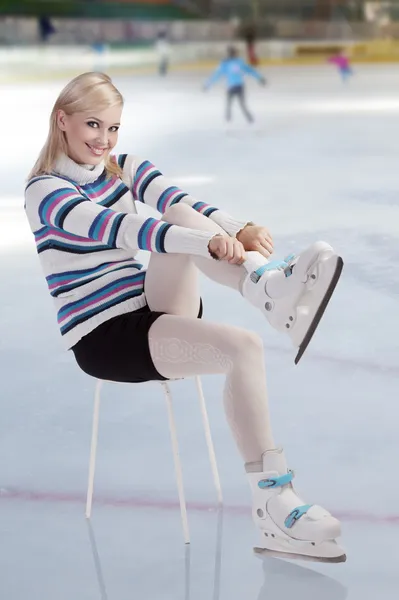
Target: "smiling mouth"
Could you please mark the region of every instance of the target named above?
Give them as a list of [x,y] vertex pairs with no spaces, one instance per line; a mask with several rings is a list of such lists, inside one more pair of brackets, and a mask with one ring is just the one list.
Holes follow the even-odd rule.
[[86,144],[86,145],[94,155],[98,156],[102,156],[105,152],[108,149],[106,148],[100,148],[93,146],[92,146],[87,143]]

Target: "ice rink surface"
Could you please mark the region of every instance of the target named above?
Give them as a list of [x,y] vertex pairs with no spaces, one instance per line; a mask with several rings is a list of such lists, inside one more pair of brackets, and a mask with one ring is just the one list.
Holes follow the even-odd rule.
[[202,279],[205,318],[250,328],[260,333],[265,343],[271,409],[276,438],[285,449],[290,467],[296,470],[296,485],[306,502],[323,505],[342,520],[347,562],[341,565],[321,565],[270,559],[262,562],[251,553],[258,536],[250,517],[250,496],[241,461],[225,421],[221,398],[223,379],[215,376],[202,378],[224,491],[224,511],[218,513],[193,381],[175,382],[173,388],[189,510],[192,547],[183,545],[165,403],[158,385],[131,386],[107,385],[103,397],[93,518],[89,528],[84,515],[94,382],[76,368],[72,354],[63,350],[52,305],[23,210],[24,181],[46,136],[49,111],[64,81],[3,85],[1,91],[0,286],[0,598],[6,600],[129,600],[136,598],[187,600],[345,600],[395,600],[399,590],[399,405],[399,68],[394,66],[356,66],[354,79],[345,86],[330,67],[263,69],[270,84],[264,89],[249,81],[247,98],[258,122],[249,128],[236,108],[233,129],[226,131],[223,121],[223,91],[220,85],[204,95],[202,73],[173,73],[164,81],[149,75],[114,78],[127,100],[118,150],[138,154],[154,162],[169,178],[201,200],[271,228],[279,258],[321,238],[333,244],[344,258],[346,268],[326,315],[299,366],[293,367],[294,352],[287,340],[269,328],[264,318],[231,291]]

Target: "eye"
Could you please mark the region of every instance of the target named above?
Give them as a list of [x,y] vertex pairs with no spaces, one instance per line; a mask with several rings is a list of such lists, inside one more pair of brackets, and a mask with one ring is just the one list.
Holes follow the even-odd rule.
[[95,121],[91,121],[87,122],[88,126],[94,128],[98,128],[99,126],[99,124]]
[[110,132],[117,132],[119,130],[119,126],[113,126],[109,128]]

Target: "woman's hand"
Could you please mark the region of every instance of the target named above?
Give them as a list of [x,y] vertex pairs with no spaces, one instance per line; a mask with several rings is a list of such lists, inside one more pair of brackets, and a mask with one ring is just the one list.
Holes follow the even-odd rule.
[[274,247],[272,238],[269,231],[266,227],[249,224],[240,230],[236,236],[236,238],[243,246],[246,251],[257,251],[267,258],[273,253]]
[[213,257],[219,260],[223,260],[227,261],[231,264],[241,265],[246,259],[246,253],[243,244],[236,238],[228,236],[230,235],[217,234],[209,241],[208,248]]

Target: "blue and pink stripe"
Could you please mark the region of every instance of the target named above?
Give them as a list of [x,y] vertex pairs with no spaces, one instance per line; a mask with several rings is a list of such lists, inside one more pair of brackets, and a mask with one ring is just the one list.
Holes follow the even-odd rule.
[[48,237],[55,235],[60,238],[72,241],[81,242],[90,242],[91,240],[87,238],[75,235],[53,227],[45,226],[34,233],[35,241],[39,242]]
[[117,160],[118,165],[123,169],[128,155],[126,154],[122,154],[118,155],[116,160]]
[[167,209],[171,206],[179,202],[186,196],[188,196],[188,194],[184,192],[179,188],[175,186],[169,186],[166,190],[162,192],[157,202],[157,210],[163,214],[164,214]]
[[115,212],[109,209],[104,209],[97,215],[93,221],[88,233],[88,237],[99,241],[103,241],[105,237],[105,233],[108,225],[113,218],[116,214]]
[[158,177],[162,176],[161,172],[151,163],[148,161],[144,161],[139,167],[136,172],[133,179],[132,193],[133,193],[134,200],[139,201],[145,203],[145,199],[144,195],[149,185],[152,181]]
[[145,271],[134,275],[122,278],[112,282],[79,300],[65,305],[58,311],[58,321],[63,335],[76,326],[77,321],[82,322],[103,311],[129,298],[132,298],[142,294],[144,289]]
[[84,285],[105,275],[109,275],[118,271],[129,269],[140,271],[143,267],[142,263],[129,259],[120,261],[105,263],[94,268],[75,271],[70,271],[52,274],[46,277],[47,282],[50,292],[53,296],[57,296],[62,293],[72,290],[79,286]]
[[138,233],[138,245],[140,249],[154,252],[165,253],[165,237],[167,232],[171,225],[155,219],[153,218],[148,218],[141,227]]
[[41,222],[46,225],[54,225],[59,228],[60,226],[61,219],[64,219],[64,209],[70,211],[74,206],[79,204],[83,201],[90,201],[83,198],[76,190],[65,188],[61,188],[47,195],[40,204],[38,209]]
[[105,177],[102,181],[101,178],[93,184],[87,184],[86,186],[82,186],[86,193],[89,192],[91,198],[96,199],[102,195],[106,194],[110,190],[114,187],[120,187],[120,180],[115,176],[107,180]]
[[39,254],[48,250],[55,250],[74,254],[90,254],[94,252],[109,251],[109,246],[103,244],[99,244],[88,238],[78,236],[53,227],[45,226],[39,230],[34,234],[37,248]]
[[129,188],[123,183],[116,187],[113,191],[105,197],[101,199],[101,194],[97,195],[96,199],[98,204],[102,206],[109,207],[113,205],[126,195],[126,193],[129,193]]
[[218,209],[207,204],[203,202],[197,201],[199,202],[195,202],[192,206],[193,209],[207,217],[208,217],[214,212],[218,210]]

